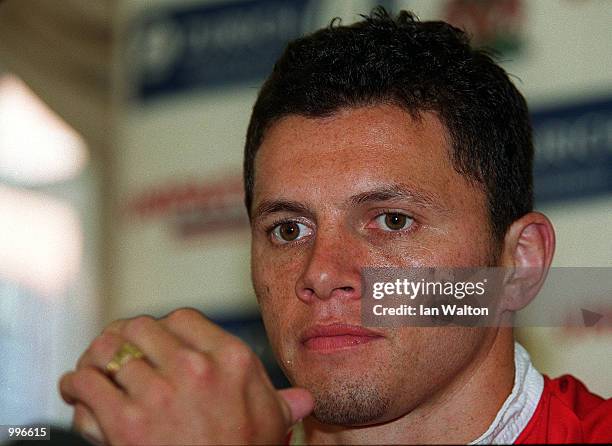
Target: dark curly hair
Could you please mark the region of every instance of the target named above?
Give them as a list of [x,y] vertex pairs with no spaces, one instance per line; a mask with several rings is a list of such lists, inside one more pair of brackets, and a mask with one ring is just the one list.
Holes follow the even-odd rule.
[[496,240],[501,240],[510,224],[533,208],[533,181],[532,176],[533,148],[531,128],[526,101],[503,70],[485,50],[472,48],[464,32],[442,21],[420,21],[410,12],[402,11],[395,18],[379,7],[363,20],[349,26],[341,26],[334,20],[328,27],[290,42],[262,87],[254,106],[246,137],[244,164],[245,203],[250,216],[254,181],[254,161],[267,129],[280,119],[289,115],[312,117],[328,116],[343,108],[387,103],[397,105],[417,118],[420,112],[429,111],[436,113],[448,131],[453,148],[449,156],[455,169],[483,188],[488,198],[491,231]]

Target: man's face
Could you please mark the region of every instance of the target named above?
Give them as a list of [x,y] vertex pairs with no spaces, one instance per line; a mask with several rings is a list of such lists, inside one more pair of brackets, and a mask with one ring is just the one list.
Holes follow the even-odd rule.
[[343,110],[327,118],[286,117],[270,127],[256,157],[252,218],[252,279],[268,334],[279,363],[294,385],[307,388],[315,395],[315,417],[324,423],[350,425],[384,422],[403,415],[441,391],[470,364],[485,338],[485,330],[464,328],[412,328],[363,330],[360,323],[361,269],[365,267],[471,266],[492,264],[493,254],[485,194],[453,169],[449,157],[451,152],[446,130],[435,114],[423,113],[417,121],[398,107],[383,105]]

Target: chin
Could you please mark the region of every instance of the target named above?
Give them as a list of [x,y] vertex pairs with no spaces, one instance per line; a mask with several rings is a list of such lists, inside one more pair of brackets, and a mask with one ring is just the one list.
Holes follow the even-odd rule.
[[391,418],[389,411],[393,404],[395,397],[389,389],[396,388],[388,383],[393,379],[388,375],[389,370],[388,365],[374,362],[360,362],[347,361],[331,366],[327,363],[325,367],[309,366],[305,363],[300,367],[287,371],[293,385],[305,388],[312,393],[315,401],[315,407],[313,413],[315,419],[324,424],[350,426],[368,425],[382,422]]
[[306,387],[313,393],[315,401],[313,416],[321,423],[333,425],[355,426],[379,423],[389,418],[389,409],[392,403],[392,396],[371,381],[369,386],[366,380],[356,376],[351,379],[336,380],[320,385],[314,384]]

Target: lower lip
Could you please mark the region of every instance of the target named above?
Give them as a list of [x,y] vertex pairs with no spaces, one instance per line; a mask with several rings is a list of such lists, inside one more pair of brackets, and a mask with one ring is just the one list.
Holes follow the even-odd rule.
[[313,351],[330,351],[355,347],[380,339],[382,338],[378,336],[339,335],[337,336],[323,336],[310,338],[304,342],[306,348]]

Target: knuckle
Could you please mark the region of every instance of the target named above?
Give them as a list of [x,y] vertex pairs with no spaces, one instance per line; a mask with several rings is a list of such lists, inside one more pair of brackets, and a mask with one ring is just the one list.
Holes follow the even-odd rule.
[[117,347],[118,342],[118,336],[111,332],[107,332],[102,334],[93,340],[90,347],[90,351],[95,355],[99,357],[104,357],[110,355],[114,353]]
[[114,321],[107,326],[103,329],[102,333],[115,333],[115,334],[119,333],[121,329],[123,326],[127,321],[126,319],[120,319]]
[[117,335],[111,332],[104,332],[94,339],[91,343],[89,347],[77,361],[77,370],[88,366],[96,365],[99,366],[101,361],[105,361],[109,360],[115,352],[119,343]]
[[196,380],[205,380],[210,378],[213,373],[213,365],[211,360],[203,353],[188,349],[181,349],[176,352],[176,358],[175,358],[179,368],[186,374]]
[[165,319],[169,325],[190,325],[201,321],[205,318],[200,312],[194,309],[190,308],[180,308],[168,314]]
[[142,315],[129,320],[124,323],[121,329],[121,334],[127,338],[131,338],[138,337],[141,333],[146,332],[148,328],[151,324],[155,323],[155,319],[150,316]]
[[222,354],[223,362],[230,366],[240,369],[244,369],[249,368],[257,362],[257,357],[250,347],[243,342],[237,339],[236,339],[229,342],[223,349]]

